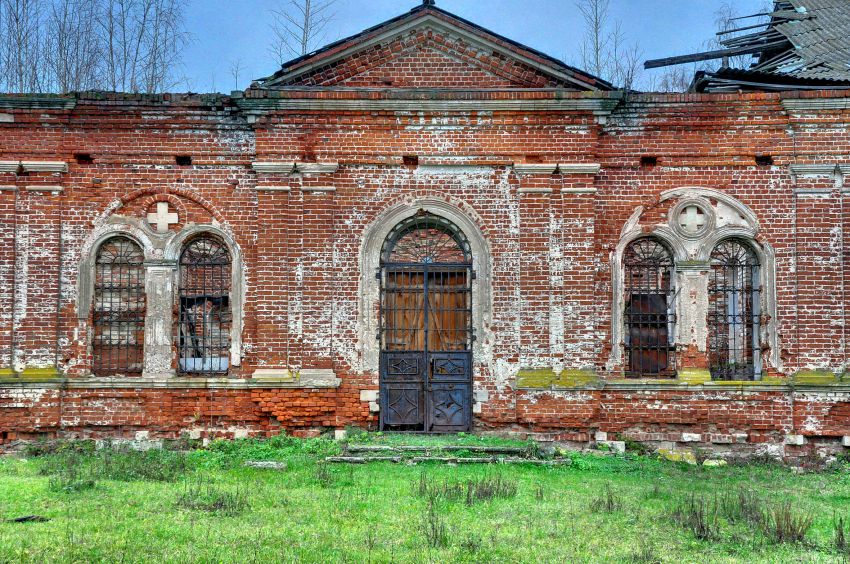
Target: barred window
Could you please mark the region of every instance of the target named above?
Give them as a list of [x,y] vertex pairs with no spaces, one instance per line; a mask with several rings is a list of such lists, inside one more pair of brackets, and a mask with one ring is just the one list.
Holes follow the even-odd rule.
[[624,285],[625,307],[625,330],[626,376],[634,378],[647,377],[675,377],[676,371],[675,342],[675,300],[674,263],[672,254],[664,244],[654,238],[643,238],[632,242],[627,248],[624,255],[625,278]]
[[709,284],[709,361],[712,378],[716,380],[753,380],[761,371],[759,354],[760,346],[760,265],[757,255],[747,242],[735,239],[720,241],[711,254],[711,274]]
[[178,316],[177,339],[179,361],[177,370],[182,374],[224,374],[230,369],[230,358],[232,314],[231,305],[232,266],[231,256],[226,245],[216,237],[204,235],[192,240],[185,246],[180,259],[180,277],[178,295]]
[[142,374],[144,365],[144,334],[146,307],[144,255],[140,246],[130,238],[120,236],[107,239],[98,250],[95,262],[95,277],[93,307],[93,321],[92,372],[97,375]]

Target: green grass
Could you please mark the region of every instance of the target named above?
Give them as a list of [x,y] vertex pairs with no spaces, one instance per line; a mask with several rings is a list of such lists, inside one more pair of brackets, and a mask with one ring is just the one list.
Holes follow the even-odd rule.
[[[134,453],[115,448],[97,451],[80,445],[38,451],[25,458],[0,458],[0,562],[184,561],[433,562],[547,561],[714,562],[844,562],[850,551],[836,547],[836,516],[850,517],[850,466],[844,465],[823,473],[799,475],[779,466],[760,465],[707,468],[662,462],[650,457],[617,458],[575,455],[570,467],[399,465],[383,463],[361,466],[327,465],[320,459],[340,452],[339,444],[322,439],[302,440],[281,437],[268,441],[216,442],[208,448],[185,453],[162,450]],[[779,542],[770,527],[756,524],[773,510],[786,510],[786,502],[796,516],[813,520],[802,542]],[[242,467],[244,460],[277,460],[287,462],[284,472]],[[419,437],[415,440],[477,444],[506,444],[488,439]],[[49,522],[11,523],[6,520],[27,515],[47,516]],[[358,437],[359,442],[388,444],[412,438]],[[742,491],[756,494],[743,496],[742,508],[732,502]]]

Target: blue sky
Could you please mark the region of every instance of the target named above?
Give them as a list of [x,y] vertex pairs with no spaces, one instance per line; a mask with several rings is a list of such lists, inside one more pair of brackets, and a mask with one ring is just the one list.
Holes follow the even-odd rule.
[[[184,79],[176,88],[204,92],[226,92],[247,87],[250,80],[272,74],[279,66],[268,49],[274,38],[269,26],[271,20],[270,11],[283,5],[286,0],[190,0],[185,20],[193,40],[184,53]],[[574,64],[578,63],[579,46],[582,34],[582,23],[573,0],[437,0],[438,6],[510,38]],[[684,54],[703,49],[703,44],[715,34],[714,14],[724,0],[611,0],[611,17],[621,21],[629,42],[638,41],[646,59]],[[334,21],[329,27],[328,41],[356,33],[409,10],[419,4],[421,0],[339,0]],[[736,9],[741,15],[756,13],[765,0],[726,0],[734,3]],[[242,70],[237,84],[230,69],[236,61],[241,61]]]

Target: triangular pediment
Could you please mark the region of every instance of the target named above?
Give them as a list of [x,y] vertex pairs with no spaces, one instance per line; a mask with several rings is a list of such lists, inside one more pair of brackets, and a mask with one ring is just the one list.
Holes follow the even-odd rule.
[[433,6],[423,5],[404,15],[285,64],[276,74],[261,81],[261,88],[313,87],[467,89],[563,88],[573,90],[611,90],[610,84],[543,54],[505,38]]

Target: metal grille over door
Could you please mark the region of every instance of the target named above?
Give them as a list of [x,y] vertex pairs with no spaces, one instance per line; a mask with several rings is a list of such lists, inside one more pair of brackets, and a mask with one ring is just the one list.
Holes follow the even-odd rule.
[[632,242],[627,248],[624,255],[625,279],[625,326],[626,375],[633,378],[650,377],[674,377],[676,372],[674,336],[675,320],[674,264],[672,253],[656,239],[644,238]]
[[714,380],[753,380],[761,371],[759,351],[760,315],[760,263],[752,248],[745,242],[732,239],[723,241],[716,246],[711,256],[711,274],[709,284],[709,309],[708,320],[710,333],[709,344],[710,371]]
[[441,432],[467,431],[471,426],[472,358],[472,259],[469,244],[462,232],[448,220],[426,212],[421,212],[396,226],[389,236],[381,253],[381,427],[390,430]]
[[113,237],[102,244],[98,251],[95,263],[95,275],[93,323],[92,372],[97,375],[133,374],[138,376],[143,372],[144,358],[143,352],[146,305],[144,257],[142,250],[138,244],[126,237]]
[[230,296],[232,280],[231,254],[222,242],[212,236],[201,236],[190,241],[183,250],[180,261],[179,316],[177,335],[179,357],[178,369],[181,374],[222,374],[228,371],[230,363],[231,329],[232,317]]

